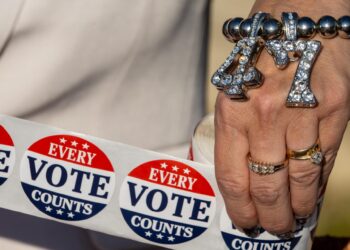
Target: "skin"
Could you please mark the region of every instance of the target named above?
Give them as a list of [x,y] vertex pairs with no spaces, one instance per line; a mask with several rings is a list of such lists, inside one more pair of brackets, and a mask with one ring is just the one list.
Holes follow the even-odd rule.
[[[259,59],[256,67],[265,75],[265,82],[260,88],[249,90],[248,95],[251,99],[246,102],[236,102],[231,100],[224,94],[220,92],[217,97],[215,112],[215,156],[216,176],[220,190],[223,196],[229,217],[238,228],[248,229],[260,224],[267,231],[278,234],[292,231],[295,227],[295,216],[305,217],[313,213],[317,199],[324,189],[333,166],[347,124],[350,118],[350,72],[348,68],[350,57],[350,41],[339,37],[331,39],[324,39],[317,35],[312,39],[322,41],[323,48],[313,68],[311,76],[311,87],[320,104],[315,108],[286,108],[285,101],[298,63],[292,63],[284,70],[280,70],[275,67],[272,57],[264,50]],[[346,0],[327,1],[321,0],[314,1],[308,0],[258,0],[254,5],[251,12],[264,11],[279,19],[282,11],[293,11],[298,12],[299,16],[310,16],[314,21],[327,14],[337,18],[341,16],[350,14],[350,1]],[[247,157],[250,152],[253,159],[273,163],[284,161],[287,149],[295,150],[308,148],[316,142],[318,137],[325,159],[323,167],[313,164],[308,160],[289,160],[288,167],[271,175],[261,176],[249,171]]]

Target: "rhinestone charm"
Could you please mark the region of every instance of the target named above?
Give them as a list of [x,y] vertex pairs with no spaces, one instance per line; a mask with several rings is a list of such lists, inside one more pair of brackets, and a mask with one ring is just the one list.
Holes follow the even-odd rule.
[[254,67],[255,63],[263,47],[263,40],[258,35],[262,22],[268,15],[259,11],[251,20],[250,32],[248,37],[245,37],[238,41],[228,57],[225,61],[214,74],[211,79],[212,84],[217,87],[218,90],[221,90],[232,99],[237,100],[247,100],[246,91],[250,88],[258,88],[263,82],[263,77],[259,70]]

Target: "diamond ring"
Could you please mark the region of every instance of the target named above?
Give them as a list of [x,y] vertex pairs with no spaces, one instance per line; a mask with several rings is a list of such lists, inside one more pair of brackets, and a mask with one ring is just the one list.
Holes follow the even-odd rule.
[[250,170],[257,174],[262,175],[268,175],[273,174],[278,171],[286,167],[288,162],[288,160],[287,159],[282,162],[276,163],[271,163],[253,160],[251,156],[249,154],[248,159],[248,166]]
[[309,148],[300,150],[289,150],[287,151],[287,155],[289,159],[302,160],[309,160],[313,163],[317,165],[321,165],[323,160],[323,155],[319,144],[319,140],[317,140],[317,142]]

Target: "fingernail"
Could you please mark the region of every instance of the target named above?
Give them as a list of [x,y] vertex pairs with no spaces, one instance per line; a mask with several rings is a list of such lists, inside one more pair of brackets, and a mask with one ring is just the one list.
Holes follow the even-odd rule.
[[257,226],[247,229],[245,229],[243,228],[242,230],[247,236],[251,238],[255,238],[259,236],[261,231],[261,227]]
[[274,235],[283,240],[285,240],[290,239],[294,237],[294,233],[292,232],[285,232],[287,233],[275,234]]
[[306,224],[307,221],[310,217],[310,215],[306,215],[308,216],[295,216],[295,220],[298,226],[302,226]]

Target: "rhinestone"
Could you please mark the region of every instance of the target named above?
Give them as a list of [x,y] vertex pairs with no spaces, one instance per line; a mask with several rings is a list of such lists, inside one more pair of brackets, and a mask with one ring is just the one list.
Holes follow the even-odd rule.
[[285,41],[283,45],[284,49],[286,49],[288,51],[294,51],[294,46],[293,42],[289,41]]
[[239,40],[237,43],[238,49],[241,49],[238,47],[242,47],[245,46],[245,42],[242,38],[242,40]]
[[300,66],[305,70],[311,69],[309,68],[311,67],[310,63],[309,63],[305,61],[301,61]]
[[247,41],[247,45],[249,46],[253,46],[256,42],[256,38],[249,38]]
[[235,74],[233,80],[234,84],[241,84],[243,81],[243,75],[241,74]]
[[269,174],[273,174],[274,172],[274,168],[272,167],[270,167],[269,172]]
[[217,74],[215,74],[212,78],[212,83],[215,84],[215,85],[219,83],[220,81],[221,80],[219,75]]
[[309,50],[308,50],[304,52],[304,54],[307,59],[307,60],[312,61],[314,56],[314,52]]
[[236,71],[239,73],[244,73],[245,71],[245,66],[244,65],[240,65],[238,66]]
[[240,55],[239,62],[241,64],[246,64],[248,61],[248,57],[243,55],[241,57]]
[[282,44],[281,43],[277,41],[273,41],[272,43],[271,41],[271,46],[273,50],[280,50],[282,48]]
[[223,65],[224,67],[228,67],[231,63],[231,61],[229,60],[225,60],[224,64]]
[[232,51],[234,54],[238,53],[240,51],[240,47],[238,45],[237,43],[237,47],[236,45]]
[[302,97],[304,101],[308,102],[312,102],[314,100],[314,96],[313,93],[310,92],[312,91],[306,90],[302,93]]
[[251,49],[250,47],[247,47],[243,49],[242,54],[246,56],[249,56],[250,55],[252,50]]
[[302,93],[306,88],[306,83],[304,82],[299,82],[297,83],[296,84],[296,85],[295,89],[294,89],[296,93]]
[[307,46],[305,41],[303,40],[298,40],[296,43],[296,49],[300,51],[304,51],[305,50]]
[[309,48],[314,51],[316,52],[319,48],[319,47],[318,43],[312,42],[314,41],[309,41],[308,44],[308,48]]
[[296,77],[298,81],[308,80],[306,79],[308,79],[308,75],[305,71],[301,70],[297,70],[297,72]]
[[219,73],[223,73],[225,69],[225,68],[221,66],[218,70]]
[[299,94],[293,94],[292,97],[292,101],[295,102],[300,102],[301,98],[301,95]]
[[241,94],[242,92],[241,88],[237,85],[232,85],[234,86],[231,86],[227,89],[225,91],[226,94],[230,95],[234,95]]
[[255,71],[249,71],[248,73],[244,75],[243,79],[245,82],[249,82],[252,81],[255,77],[256,76]]
[[221,79],[221,83],[224,85],[227,85],[231,83],[232,81],[232,75],[226,74],[228,75],[224,75],[222,81]]

